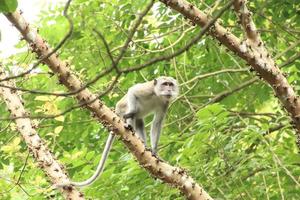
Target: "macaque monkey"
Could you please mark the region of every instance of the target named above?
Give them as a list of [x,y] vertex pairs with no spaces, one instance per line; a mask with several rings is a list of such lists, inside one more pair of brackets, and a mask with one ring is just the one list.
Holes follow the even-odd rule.
[[[162,76],[150,81],[146,82],[137,84],[129,88],[128,92],[123,97],[116,105],[116,113],[126,121],[127,126],[132,127],[134,131],[138,134],[139,138],[144,142],[145,146],[147,145],[146,138],[145,128],[144,123],[144,118],[148,115],[153,113],[154,117],[151,126],[150,135],[151,147],[153,154],[156,154],[159,140],[164,118],[166,114],[169,104],[173,99],[177,97],[179,92],[179,88],[176,80],[171,77]],[[72,182],[64,184],[59,184],[55,187],[61,187],[71,185],[81,187],[89,185],[96,180],[97,177],[102,173],[104,166],[106,160],[114,139],[114,135],[110,134],[107,140],[103,153],[102,157],[93,176],[85,181],[81,182]]]
[[166,114],[170,101],[177,97],[178,93],[178,86],[177,82],[174,78],[170,77],[165,77],[163,76],[148,82],[137,84],[131,87],[128,91],[126,95],[117,103],[116,108],[116,113],[125,119],[127,124],[131,126],[136,132],[140,138],[140,139],[144,141],[145,145],[147,144],[146,140],[146,136],[144,124],[144,119],[148,114],[154,113],[154,118],[151,127],[150,133],[151,145],[153,153],[157,153],[157,148],[162,126],[163,120]]

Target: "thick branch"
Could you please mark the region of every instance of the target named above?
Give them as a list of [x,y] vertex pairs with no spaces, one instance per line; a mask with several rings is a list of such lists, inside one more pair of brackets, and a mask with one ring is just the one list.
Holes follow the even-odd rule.
[[[52,184],[56,184],[62,182],[70,181],[63,168],[52,155],[40,137],[31,123],[30,119],[26,118],[20,118],[15,120],[18,130],[24,139],[27,145],[29,150],[33,155],[37,162],[39,166],[47,175],[51,179]],[[6,105],[12,116],[16,117],[20,117],[27,114],[26,113],[25,109],[18,93],[14,90],[9,89],[0,87],[0,96],[2,96]],[[74,188],[70,186],[69,188],[64,188],[61,190],[66,199],[84,199],[83,194],[78,191]],[[5,78],[4,73],[0,67],[0,79]],[[5,81],[5,84],[13,86],[15,84],[10,81]]]
[[[297,132],[297,144],[300,149],[300,101],[296,94],[294,90],[288,82],[284,75],[276,65],[269,53],[262,55],[262,53],[246,45],[242,42],[234,35],[219,24],[219,23],[215,23],[214,27],[209,33],[237,55],[243,59],[252,66],[254,70],[258,73],[258,76],[262,77],[273,89],[276,95],[279,99],[285,108],[291,116],[295,126],[294,127]],[[179,12],[187,18],[192,21],[196,24],[203,27],[209,22],[209,17],[205,13],[201,11],[193,5],[184,0],[159,0],[173,9]],[[256,47],[258,48],[264,43],[259,42]]]
[[[96,100],[90,103],[87,103],[86,107],[88,108],[99,121],[111,131],[118,135],[123,142],[137,159],[141,166],[149,172],[155,177],[160,179],[166,183],[168,183],[174,187],[179,188],[181,192],[185,194],[188,199],[207,200],[213,199],[182,169],[170,165],[152,154],[151,151],[147,150],[141,140],[132,132],[126,128],[124,123],[112,110],[107,107],[100,100]],[[21,15],[17,12],[6,14],[6,16],[12,23],[22,34],[26,41],[31,44],[33,52],[35,52],[40,56],[46,55],[50,50],[42,39],[35,30],[31,28]],[[51,56],[44,61],[52,71],[58,75],[60,82],[64,85],[71,91],[75,91],[82,87],[82,83],[71,71],[64,62],[62,62],[57,56]],[[95,99],[96,96],[87,89],[85,89],[76,94],[76,98],[81,102],[89,102],[90,99]]]
[[248,39],[259,42],[261,42],[261,39],[254,23],[252,19],[251,18],[251,13],[248,9],[246,5],[247,1],[245,0],[235,0],[234,4],[234,8],[240,21],[239,21],[241,24],[246,34]]
[[246,39],[241,46],[246,45],[244,48],[248,48],[253,50],[254,51],[258,54],[259,54],[261,62],[268,63],[269,66],[274,66],[275,62],[274,61],[269,54],[263,44],[263,42],[258,31],[257,30],[255,25],[251,17],[253,15],[252,14],[248,9],[246,5],[247,4],[247,0],[235,0],[234,3],[234,9],[237,14],[240,23],[246,35]]

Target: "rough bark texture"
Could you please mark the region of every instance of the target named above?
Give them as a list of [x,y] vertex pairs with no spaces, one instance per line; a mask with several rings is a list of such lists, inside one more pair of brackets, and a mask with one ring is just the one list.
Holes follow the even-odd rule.
[[[63,169],[64,167],[58,163],[42,140],[39,136],[32,124],[29,118],[16,118],[15,121],[18,129],[27,145],[29,150],[36,160],[39,166],[47,175],[50,179],[53,184],[70,181]],[[21,117],[26,115],[26,112],[23,103],[19,94],[14,90],[7,88],[0,87],[0,96],[2,96],[6,104],[8,109],[13,117]],[[74,199],[79,200],[84,199],[83,194],[71,186],[61,189],[62,193],[66,199]],[[14,83],[11,81],[5,81],[4,84],[10,86],[14,87]],[[5,78],[5,75],[0,66],[0,79]]]
[[255,25],[251,17],[252,13],[250,12],[246,6],[246,1],[244,0],[234,0],[234,9],[239,19],[239,23],[240,23],[245,33],[246,37],[245,39],[242,43],[242,47],[246,49],[247,50],[248,48],[255,52],[260,55],[259,56],[260,61],[264,63],[268,63],[268,66],[275,66],[275,62],[274,61],[263,44],[263,42],[258,31],[257,30]]
[[[86,103],[86,107],[93,113],[94,117],[98,120],[111,131],[113,131],[116,135],[120,136],[120,138],[137,159],[140,165],[153,175],[154,177],[158,178],[174,187],[179,188],[182,193],[189,199],[206,200],[210,200],[212,199],[182,168],[174,167],[154,156],[153,156],[151,152],[147,150],[141,140],[136,137],[134,133],[125,128],[124,122],[110,109],[103,104],[100,100],[96,99],[96,95],[92,94],[87,88],[76,94],[76,97],[80,103]],[[30,45],[32,47],[32,51],[37,53],[41,58],[51,51],[41,37],[37,33],[24,19],[18,11],[13,13],[6,14],[6,16],[16,28],[20,31],[24,38]],[[54,73],[58,75],[59,81],[67,87],[71,91],[77,91],[82,86],[82,82],[75,76],[65,63],[60,60],[57,55],[53,55],[44,60],[44,61]]]
[[[257,72],[259,77],[266,81],[272,88],[284,107],[290,115],[293,121],[294,128],[296,129],[297,135],[297,144],[300,150],[300,101],[294,90],[288,82],[284,75],[276,65],[270,54],[265,49],[257,31],[256,30],[253,22],[251,21],[250,16],[246,16],[249,12],[242,1],[237,1],[236,10],[242,10],[240,18],[244,28],[245,28],[248,39],[246,41],[242,41],[225,28],[218,23],[210,30],[209,34],[218,40],[237,55],[243,59]],[[159,0],[171,8],[177,11],[196,24],[203,27],[209,22],[210,18],[203,12],[185,0]]]

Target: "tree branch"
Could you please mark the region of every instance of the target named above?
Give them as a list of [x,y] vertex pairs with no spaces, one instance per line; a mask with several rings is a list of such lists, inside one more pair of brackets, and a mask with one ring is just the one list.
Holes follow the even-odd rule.
[[[229,31],[216,22],[213,28],[209,33],[223,44],[228,48],[234,53],[246,61],[258,74],[258,76],[262,77],[273,89],[275,94],[281,102],[284,107],[290,115],[293,121],[294,125],[297,135],[297,145],[300,150],[300,101],[291,85],[288,82],[284,75],[276,65],[270,54],[259,50],[263,43],[259,42],[252,45],[246,45],[242,42],[234,35]],[[202,27],[204,27],[209,23],[210,19],[205,13],[201,11],[193,5],[189,3],[185,0],[159,0],[167,6],[177,11],[196,24]],[[251,48],[255,44],[256,49]]]
[[[174,187],[178,188],[189,199],[211,200],[212,198],[191,178],[184,169],[178,167],[174,167],[152,154],[152,152],[146,149],[141,140],[131,131],[126,128],[125,124],[113,111],[103,104],[103,102],[97,99],[91,103],[88,103],[86,106],[93,114],[95,118],[101,122],[108,130],[113,132],[120,137],[122,141],[136,158],[141,166],[146,169],[149,173]],[[20,32],[28,43],[33,44],[33,52],[37,53],[39,56],[48,55],[49,49],[43,39],[39,36],[35,30],[31,28],[19,12],[15,12],[6,14],[5,15]],[[53,72],[57,74],[61,84],[65,85],[70,91],[75,91],[81,88],[82,83],[72,72],[65,63],[55,56],[51,56],[45,60],[45,62]],[[85,89],[75,94],[79,102],[86,102],[97,97],[87,89]],[[70,189],[72,192],[73,188]]]
[[[46,174],[50,179],[53,184],[70,181],[68,177],[63,169],[64,167],[60,164],[57,161],[53,156],[36,131],[29,118],[20,118],[15,120],[18,130],[24,139],[30,152],[31,152],[37,161],[39,166]],[[20,117],[27,114],[26,112],[19,94],[17,92],[7,88],[0,88],[0,96],[2,96],[6,105],[12,116],[16,117]],[[76,190],[74,187],[71,186],[67,188],[62,188],[61,190],[66,199],[84,199],[83,194]],[[5,75],[0,66],[0,78],[5,80]],[[15,85],[11,82],[5,81],[5,85]],[[19,183],[19,180],[16,182]]]

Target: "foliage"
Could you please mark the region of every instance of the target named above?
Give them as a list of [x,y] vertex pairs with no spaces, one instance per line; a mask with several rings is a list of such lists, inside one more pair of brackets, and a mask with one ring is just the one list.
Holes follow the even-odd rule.
[[[173,59],[157,63],[141,70],[123,74],[118,83],[110,93],[101,99],[112,108],[131,85],[163,75],[175,76],[181,84],[181,96],[170,108],[161,138],[159,155],[170,163],[184,168],[216,199],[300,199],[300,159],[295,142],[294,130],[289,124],[289,119],[274,96],[271,89],[259,81],[213,104],[209,103],[211,99],[222,92],[233,90],[256,75],[249,72],[224,73],[199,80],[186,82],[197,76],[225,69],[242,69],[247,67],[243,61],[215,42],[212,38],[205,36],[202,40],[192,46],[189,50]],[[74,0],[71,4],[69,14],[74,24],[73,34],[66,44],[59,50],[61,58],[69,61],[73,70],[85,82],[92,79],[111,64],[103,43],[93,29],[100,31],[107,41],[114,57],[118,56],[120,49],[126,40],[129,30],[137,16],[137,11],[141,11],[145,6],[141,1],[125,0]],[[58,118],[34,120],[40,134],[61,162],[66,165],[70,176],[74,180],[83,180],[92,174],[98,162],[108,134],[106,130],[95,121],[86,109],[75,109]],[[83,190],[87,198],[95,199],[183,199],[178,191],[154,179],[144,170],[140,168],[121,142],[115,141],[103,174],[93,185]],[[14,122],[2,120],[0,126],[0,199],[25,199],[63,198],[57,191],[51,189],[46,177],[30,157],[23,172],[22,169],[29,151],[18,134]],[[200,29],[191,25],[177,13],[156,2],[151,10],[143,20],[118,67],[123,69],[140,64],[162,54],[169,54],[183,47],[192,37],[196,36]],[[299,40],[299,13],[300,5],[296,0],[272,1],[255,0],[249,3],[255,23],[261,31],[261,35],[273,57],[283,52],[276,60],[279,65],[300,51],[299,43],[293,48],[286,50]],[[26,107],[33,115],[57,114],[76,104],[76,100],[70,97],[57,97],[24,92],[22,96]],[[63,7],[58,6],[42,13],[41,19],[37,24],[40,33],[52,47],[56,46],[69,29],[68,21],[61,15]],[[17,81],[17,87],[54,92],[64,92],[65,88],[57,84],[57,78],[49,73],[47,66],[40,66],[35,72]],[[24,51],[2,61],[12,74],[29,69],[36,60],[34,55]],[[289,82],[299,91],[300,84],[299,59],[282,68],[288,75]],[[233,11],[229,9],[222,17],[222,23],[238,36],[243,36]],[[98,94],[105,89],[116,74],[112,72],[95,83],[89,88]],[[190,1],[208,13],[214,5],[217,10],[224,6],[224,1]],[[15,5],[1,2],[0,11],[12,11]],[[5,118],[10,117],[2,102],[0,108],[1,117]],[[269,130],[282,124],[284,126],[274,132]],[[27,46],[26,42],[19,42],[19,48]],[[20,184],[13,187],[21,174]]]
[[18,5],[17,0],[0,0],[0,13],[3,13],[1,12],[5,13],[12,12],[16,10],[17,6]]

